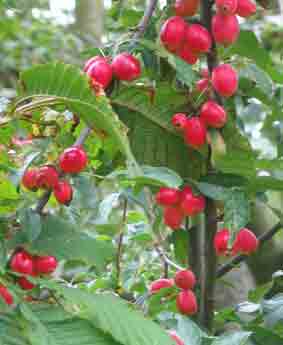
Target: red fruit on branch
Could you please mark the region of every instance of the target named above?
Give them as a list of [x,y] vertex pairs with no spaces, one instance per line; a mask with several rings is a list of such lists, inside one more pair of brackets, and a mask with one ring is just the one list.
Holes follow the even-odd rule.
[[169,330],[168,333],[171,338],[171,339],[175,341],[176,345],[185,345],[184,341],[180,338],[174,330]]
[[246,228],[242,228],[238,233],[233,244],[232,251],[232,255],[235,255],[240,253],[243,254],[248,255],[253,253],[257,250],[259,243],[258,239],[257,238],[253,232]]
[[196,297],[194,293],[190,290],[182,290],[178,295],[176,300],[177,308],[179,311],[181,313],[185,315],[192,315],[196,313],[197,313],[198,307]]
[[194,54],[207,53],[211,48],[212,42],[210,34],[207,29],[203,26],[199,24],[193,24],[188,27],[188,28],[186,32],[186,43]]
[[51,189],[53,189],[58,184],[59,180],[59,175],[55,167],[54,167],[50,165],[45,165],[47,166],[43,166],[38,169],[37,174],[36,183],[38,188]]
[[212,33],[216,43],[226,46],[232,45],[238,38],[239,37],[240,29],[239,23],[237,18],[236,15],[226,16],[220,13],[215,15],[214,14],[212,21]]
[[245,18],[254,15],[256,12],[256,4],[250,0],[238,0],[238,4],[236,13],[240,16]]
[[74,146],[74,147],[67,148],[67,149],[63,151],[59,158],[59,165],[61,169],[64,173],[80,173],[86,167],[87,163],[87,156],[84,150],[80,147],[78,147]]
[[226,16],[229,16],[235,14],[237,9],[238,4],[238,0],[216,0],[215,3],[218,11],[222,14]]
[[4,285],[0,283],[0,295],[4,301],[7,305],[12,305],[14,301],[13,302],[13,297],[11,293],[9,291]]
[[199,93],[205,93],[209,86],[209,79],[203,78],[205,79],[200,79],[200,80],[196,82],[196,87],[197,91],[201,92]]
[[216,92],[220,95],[224,97],[229,97],[235,94],[237,90],[238,86],[238,77],[237,73],[233,68],[233,67],[228,64],[223,64],[218,66],[213,70],[212,75],[212,85]]
[[194,148],[199,148],[205,144],[206,142],[206,138],[207,132],[206,127],[203,121],[203,120],[198,117],[192,117],[187,120],[187,122],[186,126],[184,130],[184,139],[186,144]]
[[95,56],[91,58],[86,61],[83,69],[84,72],[87,72],[93,63],[94,63],[101,60],[102,61],[108,62],[107,61],[107,59],[101,56]]
[[187,123],[188,118],[187,118],[186,114],[182,113],[176,113],[172,118],[171,123],[172,121],[173,126],[178,130],[183,131]]
[[192,194],[187,193],[182,199],[181,206],[181,208],[183,212],[186,216],[194,216],[204,211],[206,203],[204,197],[200,195],[198,196],[196,196]]
[[89,77],[91,78],[93,85],[99,84],[104,89],[108,87],[112,80],[113,74],[112,68],[106,59],[100,58],[102,59],[98,59],[90,65],[86,72]]
[[189,64],[194,65],[198,60],[198,55],[192,52],[190,48],[187,44],[184,44],[178,51],[177,55],[183,60]]
[[20,286],[23,290],[31,290],[36,286],[31,282],[25,277],[19,277],[17,281]]
[[184,216],[182,210],[177,206],[167,206],[164,210],[164,223],[169,227],[174,230],[176,230],[180,228],[183,221]]
[[194,16],[196,13],[199,7],[199,0],[176,0],[175,3],[174,7],[176,15],[179,16],[185,17],[190,16]]
[[34,168],[26,170],[24,174],[22,179],[22,183],[24,186],[26,188],[30,190],[36,190],[37,186],[37,174],[38,170]]
[[60,181],[53,191],[55,197],[58,202],[62,204],[67,205],[71,202],[73,194],[73,190],[69,182],[65,181]]
[[176,286],[184,290],[193,289],[196,283],[196,278],[194,274],[191,270],[182,270],[177,272],[174,279],[175,281]]
[[168,51],[173,52],[175,52],[181,48],[183,44],[188,26],[188,25],[183,19],[183,18],[176,16],[175,16],[166,20],[161,29],[160,35],[160,39],[161,41]]
[[15,272],[29,275],[33,275],[34,271],[34,269],[33,260],[31,255],[25,251],[20,251],[13,255],[13,256],[11,260],[10,265],[11,270]]
[[167,206],[174,205],[178,203],[180,199],[180,192],[179,190],[175,188],[161,187],[155,197],[156,203],[163,206]]
[[38,274],[48,274],[53,273],[56,269],[58,265],[57,259],[55,257],[51,256],[38,256],[34,257],[34,264],[35,272]]
[[162,289],[166,288],[170,288],[174,286],[174,281],[172,279],[168,279],[162,278],[157,280],[153,282],[152,282],[149,288],[150,293],[153,294],[158,292]]
[[215,128],[222,128],[225,124],[227,120],[227,115],[225,109],[214,101],[210,100],[203,104],[203,105],[200,112],[200,117],[206,124],[208,126]]
[[141,73],[141,68],[140,63],[138,59],[132,55],[128,53],[121,53],[114,58],[111,65],[115,76],[120,80],[127,81],[132,81],[140,77]]
[[225,228],[220,230],[215,234],[214,239],[214,248],[218,256],[226,256],[228,253],[228,244],[230,236],[229,230]]

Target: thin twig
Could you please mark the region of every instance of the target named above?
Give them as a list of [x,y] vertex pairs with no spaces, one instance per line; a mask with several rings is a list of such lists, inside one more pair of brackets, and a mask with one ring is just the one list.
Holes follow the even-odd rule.
[[119,284],[121,272],[121,264],[123,251],[123,247],[124,229],[125,225],[126,227],[126,222],[127,210],[128,202],[126,198],[124,201],[122,223],[120,232],[118,240],[117,258],[116,262],[117,278],[118,285]]
[[155,248],[163,262],[164,262],[170,266],[178,270],[184,270],[184,268],[183,268],[177,264],[170,260],[160,247],[159,248],[158,244],[155,244]]
[[[235,268],[235,266],[244,261],[249,257],[245,255],[238,255],[232,259],[227,263],[220,266],[216,273],[216,278],[221,278],[221,277]],[[279,222],[271,228],[271,229],[260,236],[258,238],[260,245],[260,246],[271,239],[271,238],[283,228],[283,226],[281,222]]]
[[142,37],[145,32],[148,25],[158,3],[158,0],[150,0],[148,5],[140,22],[137,27],[137,31],[135,33],[133,37],[133,40],[137,40]]

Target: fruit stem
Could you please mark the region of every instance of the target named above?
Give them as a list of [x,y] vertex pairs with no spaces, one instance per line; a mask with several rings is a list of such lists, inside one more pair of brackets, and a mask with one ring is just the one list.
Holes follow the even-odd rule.
[[146,8],[143,16],[140,22],[137,27],[137,31],[135,33],[133,37],[134,40],[138,40],[141,36],[142,37],[145,32],[148,25],[158,3],[158,0],[150,0],[147,7]]

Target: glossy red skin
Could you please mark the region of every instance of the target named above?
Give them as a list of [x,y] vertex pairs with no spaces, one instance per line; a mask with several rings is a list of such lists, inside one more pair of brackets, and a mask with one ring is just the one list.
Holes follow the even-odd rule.
[[186,17],[189,16],[194,16],[198,10],[199,6],[199,0],[176,0],[174,6],[176,16]]
[[34,269],[33,261],[32,256],[28,253],[24,251],[20,251],[13,255],[13,256],[10,263],[10,267],[12,271],[20,273],[29,275],[33,275]]
[[76,146],[65,149],[59,158],[59,165],[61,169],[64,173],[79,173],[83,170],[84,170],[87,165],[88,160],[85,152],[81,147],[77,147]]
[[111,65],[114,73],[116,77],[120,80],[125,81],[132,81],[140,77],[141,73],[141,68],[140,63],[138,59],[132,55],[128,53],[121,53],[114,58]]
[[165,187],[161,187],[157,193],[155,197],[156,203],[160,205],[165,206],[174,205],[178,203],[180,199],[180,192],[178,189]]
[[153,294],[159,292],[161,289],[166,288],[170,288],[174,286],[174,281],[172,279],[168,279],[162,278],[157,280],[153,282],[152,282],[149,288],[150,293]]
[[23,290],[32,290],[35,286],[34,284],[29,281],[26,277],[19,277],[17,281],[20,286]]
[[91,58],[86,61],[83,69],[84,72],[87,72],[91,65],[95,62],[100,61],[98,60],[102,60],[106,62],[107,62],[107,59],[101,56],[95,56]]
[[180,228],[183,221],[184,217],[182,210],[177,206],[167,206],[164,210],[164,223],[173,230],[176,230]]
[[206,138],[207,132],[206,127],[203,121],[198,117],[193,117],[189,119],[188,118],[187,124],[184,130],[184,139],[186,144],[194,148],[199,148],[203,146],[206,142]]
[[216,92],[221,96],[225,97],[229,97],[233,96],[236,92],[238,88],[238,77],[237,73],[234,69],[233,67],[228,64],[223,64],[218,66],[213,70],[212,75],[212,85]]
[[187,44],[184,44],[178,51],[177,55],[183,60],[189,64],[194,65],[198,60],[198,55],[192,52],[190,48]]
[[186,32],[186,44],[190,47],[191,51],[197,54],[204,53],[208,53],[211,48],[212,42],[210,34],[207,29],[203,26],[199,24],[193,24],[188,27],[188,28]]
[[196,278],[194,274],[191,270],[182,270],[177,272],[174,279],[176,286],[184,290],[193,289],[196,283]]
[[257,250],[259,243],[259,242],[257,238],[253,232],[246,228],[242,228],[238,233],[235,239],[232,249],[232,255],[235,255],[240,253],[242,254],[249,255],[253,253]]
[[206,203],[204,197],[200,195],[201,196],[196,196],[192,194],[187,194],[183,199],[181,203],[181,208],[183,212],[186,216],[194,216],[204,211]]
[[254,15],[256,12],[256,4],[253,2],[249,0],[238,0],[238,5],[236,13],[240,16],[245,18]]
[[34,262],[35,272],[40,275],[41,274],[48,274],[53,273],[56,269],[58,265],[57,259],[55,257],[51,256],[38,256],[34,258]]
[[196,89],[200,92],[202,92],[200,93],[206,92],[207,88],[208,90],[209,84],[209,79],[204,78],[197,81],[196,85]]
[[58,185],[54,188],[53,192],[55,197],[58,202],[62,204],[67,205],[71,202],[73,195],[73,190],[70,184],[66,181],[59,181]]
[[12,305],[14,302],[13,297],[12,295],[6,287],[2,284],[0,284],[0,295],[7,305]]
[[181,202],[182,202],[187,195],[193,195],[193,191],[191,187],[187,185],[183,187],[181,191],[181,200],[180,198]]
[[188,315],[194,315],[196,312],[197,314],[198,307],[196,297],[194,293],[190,290],[183,290],[177,295],[176,302],[177,308],[181,314]]
[[238,0],[215,0],[215,3],[218,11],[222,14],[226,16],[229,16],[235,14],[238,6]]
[[34,168],[26,170],[24,174],[22,179],[22,183],[24,187],[30,190],[36,190],[37,186],[37,174],[38,170]]
[[112,80],[113,76],[113,72],[111,67],[105,59],[97,59],[97,61],[93,62],[88,69],[86,73],[91,79],[94,86],[98,84],[104,89],[108,87],[110,84]]
[[172,121],[172,124],[177,130],[182,131],[183,131],[187,123],[187,118],[186,114],[182,113],[176,113],[172,118],[171,123]]
[[52,189],[57,186],[57,185],[59,181],[59,176],[58,172],[55,167],[54,167],[50,165],[46,165],[39,168],[37,172],[37,176],[36,183],[38,188],[51,189]]
[[166,20],[161,29],[160,35],[160,39],[161,41],[168,51],[173,52],[175,52],[179,50],[182,46],[185,39],[186,33],[187,27],[188,29],[188,25],[181,17],[175,16]]
[[214,239],[214,248],[218,256],[226,256],[228,253],[228,244],[230,236],[229,230],[225,228],[220,230],[215,234]]
[[168,333],[171,338],[171,339],[175,341],[176,345],[185,345],[184,341],[180,338],[174,330],[170,330],[169,332],[168,330]]
[[214,38],[216,43],[224,45],[226,47],[231,45],[236,42],[239,36],[240,32],[240,26],[237,18],[236,15],[226,16],[221,14],[217,14],[213,16],[212,23],[212,34]]
[[200,111],[200,117],[206,124],[208,126],[215,128],[222,128],[225,124],[227,121],[227,115],[225,109],[220,105],[214,101],[210,100],[203,104],[203,105]]

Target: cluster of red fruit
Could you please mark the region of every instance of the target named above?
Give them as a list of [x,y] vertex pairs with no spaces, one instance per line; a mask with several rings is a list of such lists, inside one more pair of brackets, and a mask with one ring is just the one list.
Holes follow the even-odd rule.
[[218,256],[226,256],[230,255],[234,256],[238,254],[242,254],[247,255],[254,253],[258,248],[259,242],[257,238],[252,231],[246,228],[242,228],[237,234],[234,242],[230,250],[228,244],[229,246],[230,233],[228,229],[224,228],[224,229],[219,230],[216,234],[214,238],[214,247]]
[[164,222],[167,226],[174,230],[179,229],[183,221],[186,216],[194,216],[202,212],[205,208],[205,198],[201,195],[195,195],[191,187],[190,186],[186,186],[181,190],[175,188],[161,187],[156,195],[155,199],[157,204],[164,207],[164,215],[163,213]]
[[198,306],[196,297],[192,290],[195,286],[196,282],[196,278],[194,274],[191,270],[182,270],[177,272],[174,279],[167,279],[163,278],[155,281],[151,284],[149,290],[151,294],[157,293],[162,289],[166,288],[170,288],[174,286],[174,284],[181,289],[176,298],[176,305],[179,312],[185,315],[192,315],[196,313],[198,309]]
[[141,68],[140,63],[138,59],[132,55],[128,53],[122,53],[113,58],[112,63],[109,63],[109,58],[100,56],[95,56],[89,59],[85,64],[83,69],[85,73],[89,76],[91,80],[91,84],[95,89],[97,85],[104,89],[108,87],[113,79],[113,74],[118,80],[127,81],[132,81],[140,77],[141,73]]
[[[52,256],[33,256],[25,250],[21,250],[16,253],[12,256],[10,263],[10,267],[11,271],[24,275],[18,278],[17,277],[17,282],[23,290],[30,290],[36,286],[25,277],[30,276],[34,277],[53,273],[56,269],[58,264],[56,258]],[[12,295],[5,286],[1,284],[0,287],[0,295],[8,305],[13,304],[13,297]]]
[[[60,180],[60,174],[54,166],[50,165],[46,165],[41,167],[28,169],[25,173],[22,179],[22,184],[28,189],[34,191],[41,188],[44,189],[52,189],[54,195],[56,199],[59,203],[67,205],[71,202],[73,194],[73,190],[71,186],[68,181],[64,180]],[[63,174],[74,174],[79,173],[86,167],[87,163],[87,156],[84,150],[80,147],[73,146],[67,149],[60,155],[59,160],[59,165],[60,169]]]

